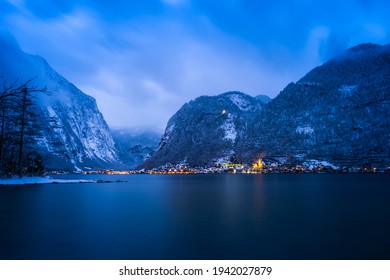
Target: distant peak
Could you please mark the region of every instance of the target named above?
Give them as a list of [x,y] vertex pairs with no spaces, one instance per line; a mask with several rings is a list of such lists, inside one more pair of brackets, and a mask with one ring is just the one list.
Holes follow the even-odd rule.
[[221,94],[219,95],[223,96],[236,95],[241,95],[245,96],[248,95],[238,91],[229,91]]
[[265,104],[266,104],[272,100],[269,96],[265,95],[258,95],[254,98],[256,99]]
[[332,59],[333,61],[354,59],[358,57],[377,55],[383,52],[388,52],[390,49],[390,45],[381,45],[370,43],[363,43],[350,48],[345,51]]
[[372,50],[377,49],[382,47],[381,45],[370,43],[363,43],[350,48],[348,51],[351,52],[358,52]]

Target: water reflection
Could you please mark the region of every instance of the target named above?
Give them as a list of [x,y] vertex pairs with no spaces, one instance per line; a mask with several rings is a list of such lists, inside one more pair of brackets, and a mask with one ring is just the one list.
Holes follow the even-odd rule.
[[44,185],[18,187],[0,187],[0,258],[5,259],[346,259],[390,258],[388,235],[390,231],[390,207],[388,203],[389,189],[385,187],[388,180],[387,175],[355,175],[319,174],[313,175],[260,174],[256,175],[158,175],[152,176],[132,175],[119,178],[129,180],[125,183]]

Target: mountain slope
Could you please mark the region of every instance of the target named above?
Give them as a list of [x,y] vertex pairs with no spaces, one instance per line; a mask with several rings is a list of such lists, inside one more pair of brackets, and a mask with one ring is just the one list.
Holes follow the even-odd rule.
[[155,152],[161,137],[161,134],[151,130],[137,129],[111,129],[117,153],[120,160],[131,168],[133,168],[137,166],[147,159]]
[[255,140],[257,151],[262,152],[269,156],[280,156],[295,160],[312,158],[327,160],[338,164],[355,165],[377,165],[384,166],[388,164],[390,156],[389,135],[390,111],[390,45],[384,46],[365,44],[352,48],[321,66],[314,69],[296,83],[291,83],[274,99],[268,104],[263,112],[259,115],[255,125],[256,129],[263,132]]
[[41,133],[36,139],[35,149],[40,151],[44,156],[46,166],[51,169],[63,169],[70,170],[101,167],[110,167],[119,165],[113,140],[109,129],[102,115],[98,110],[95,99],[85,94],[52,69],[46,61],[40,57],[26,54],[21,50],[15,41],[2,35],[0,39],[2,50],[0,54],[0,74],[7,82],[11,83],[17,80],[22,82],[34,78],[33,82],[37,87],[47,87],[47,94],[41,94],[36,97]]
[[246,147],[248,144],[246,140],[252,117],[259,113],[264,105],[263,102],[245,94],[238,92],[229,92],[216,96],[202,96],[184,105],[168,122],[167,127],[156,152],[150,159],[145,162],[145,167],[153,167],[169,163],[187,163],[191,165],[205,165],[232,158],[242,158],[248,156]]
[[[338,165],[357,166],[371,166],[386,167],[390,165],[390,45],[382,46],[370,44],[363,44],[350,49],[311,71],[296,83],[291,83],[275,98],[270,101],[263,98],[255,98],[239,93],[227,93],[214,97],[200,97],[186,104],[170,119],[156,154],[146,162],[146,167],[154,167],[169,163],[187,162],[192,165],[202,165],[211,163],[223,158],[228,161],[236,160],[249,163],[260,156],[266,161],[276,161],[288,164],[299,164],[309,160],[324,160]],[[226,109],[228,113],[220,113]],[[243,101],[235,102],[235,99]]]

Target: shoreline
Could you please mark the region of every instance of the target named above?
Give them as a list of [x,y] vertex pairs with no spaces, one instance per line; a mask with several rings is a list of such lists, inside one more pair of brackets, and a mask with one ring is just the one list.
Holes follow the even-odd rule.
[[55,179],[48,176],[43,176],[45,177],[24,177],[20,178],[18,177],[16,178],[0,179],[0,186],[23,185],[27,185],[50,184],[74,184],[95,183],[108,183],[121,182],[125,182],[127,181],[119,180],[101,180],[97,179],[93,180],[77,179]]
[[312,171],[292,170],[287,169],[285,170],[265,170],[248,172],[234,171],[227,170],[219,172],[219,171],[210,172],[194,171],[144,171],[140,172],[134,171],[118,171],[118,174],[114,171],[110,171],[110,173],[106,173],[103,171],[92,172],[94,171],[82,172],[56,172],[48,173],[51,175],[38,177],[38,176],[27,177],[0,178],[0,186],[21,185],[54,184],[72,184],[95,183],[111,183],[128,182],[125,180],[114,180],[92,179],[56,179],[49,176],[52,175],[63,175],[67,176],[72,175],[78,175],[82,176],[93,175],[228,175],[238,175],[242,174],[249,175],[276,174],[390,174],[390,169],[382,170],[357,170],[353,171],[331,170],[310,170]]

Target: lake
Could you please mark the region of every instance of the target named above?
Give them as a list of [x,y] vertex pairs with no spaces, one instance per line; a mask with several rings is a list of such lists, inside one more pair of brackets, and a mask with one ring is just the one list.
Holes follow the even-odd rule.
[[213,175],[63,175],[56,178],[124,180],[128,182],[7,186],[0,187],[0,259],[201,259],[390,259],[390,174],[259,174],[255,175],[237,174]]

